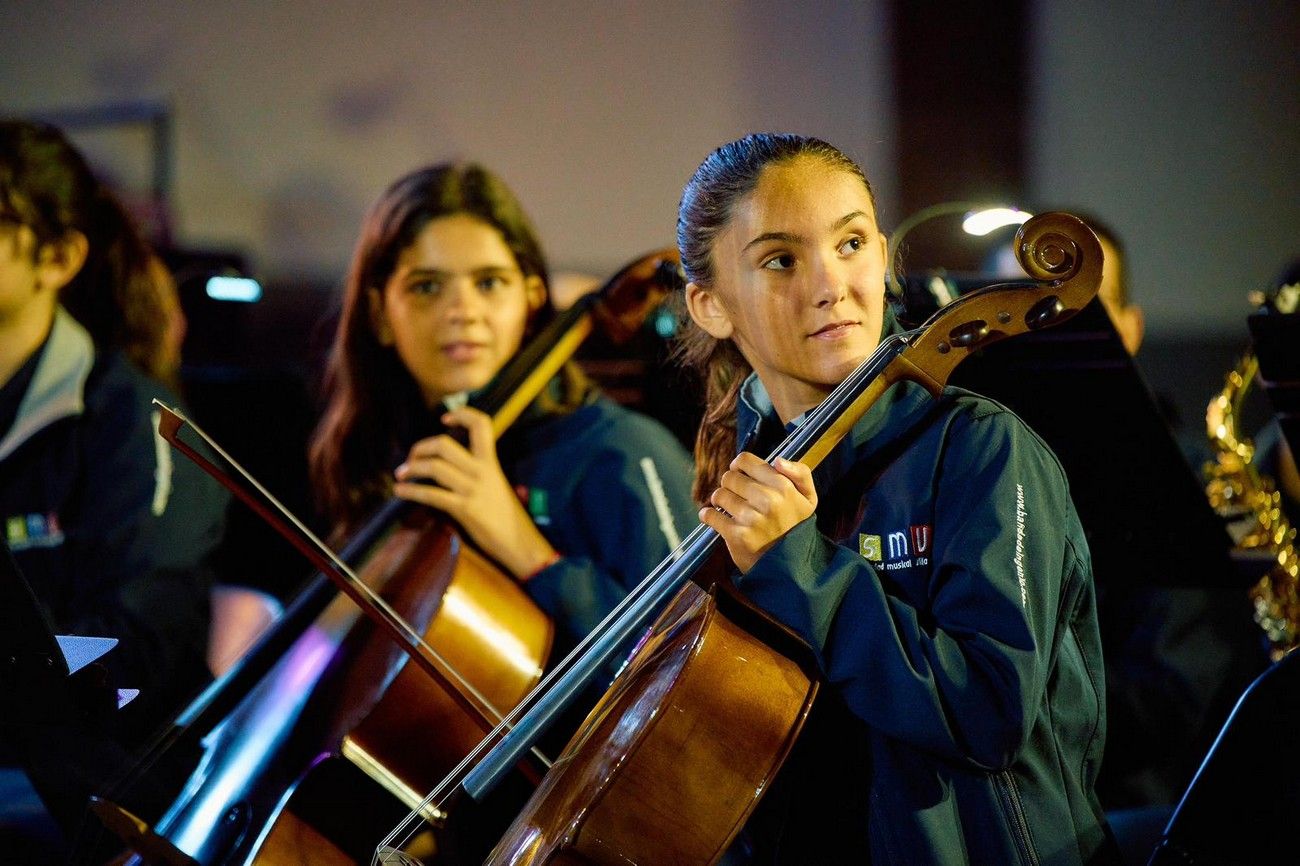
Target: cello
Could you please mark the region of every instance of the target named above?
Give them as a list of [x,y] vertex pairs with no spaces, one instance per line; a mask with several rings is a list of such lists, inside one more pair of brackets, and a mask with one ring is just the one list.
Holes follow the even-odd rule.
[[[167,741],[204,737],[204,753],[180,796],[153,829],[103,799],[94,810],[149,863],[348,863],[366,859],[376,837],[475,742],[540,678],[550,648],[552,626],[523,590],[462,538],[452,523],[429,509],[396,499],[384,506],[347,545],[341,558],[358,564],[358,574],[291,531],[288,539],[323,570],[276,630],[179,718]],[[641,257],[554,319],[505,366],[476,404],[491,416],[498,436],[516,419],[597,326],[614,342],[627,340],[680,277],[675,251],[667,250]],[[190,457],[207,462],[177,436],[185,420],[172,412],[165,420],[163,435]],[[281,523],[257,497],[223,479],[240,498],[276,525]],[[427,813],[428,825],[444,826],[447,814]],[[522,764],[525,775],[541,778],[536,764]],[[410,748],[415,736],[425,747]]]
[[[643,582],[570,659],[561,664],[500,728],[496,737],[425,799],[426,808],[456,796],[483,797],[610,653],[668,603],[608,691],[587,718],[487,861],[494,866],[551,863],[631,864],[714,863],[722,857],[772,783],[807,720],[821,683],[812,651],[797,636],[747,601],[724,577],[705,573],[720,566],[721,536],[701,525]],[[907,378],[937,397],[953,369],[973,352],[998,340],[1063,322],[1096,295],[1103,257],[1096,237],[1077,217],[1045,213],[1022,226],[1015,242],[1022,267],[1040,284],[994,286],[954,300],[918,329],[888,338],[819,405],[770,456],[816,466],[890,386]],[[410,863],[409,823],[398,826],[375,854],[374,863]]]

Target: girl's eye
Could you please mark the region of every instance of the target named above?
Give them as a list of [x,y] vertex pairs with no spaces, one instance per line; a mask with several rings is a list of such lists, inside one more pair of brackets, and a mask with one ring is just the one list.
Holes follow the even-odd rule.
[[441,290],[441,283],[432,279],[421,279],[408,284],[408,292],[416,295],[429,296],[435,295]]
[[761,264],[761,268],[772,270],[786,270],[794,266],[794,257],[786,252],[772,257]]
[[843,242],[839,249],[840,255],[848,255],[862,249],[865,245],[866,240],[862,236],[854,235]]
[[483,276],[478,282],[479,289],[483,291],[494,291],[502,288],[505,284],[505,279],[499,275]]

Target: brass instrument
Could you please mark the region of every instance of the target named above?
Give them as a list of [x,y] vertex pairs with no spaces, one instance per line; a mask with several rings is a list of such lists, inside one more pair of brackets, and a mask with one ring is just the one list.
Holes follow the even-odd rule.
[[1254,463],[1254,442],[1239,435],[1237,425],[1244,396],[1258,372],[1258,359],[1250,352],[1226,378],[1225,389],[1212,400],[1206,412],[1207,433],[1216,453],[1216,463],[1206,463],[1207,493],[1212,508],[1227,521],[1228,530],[1238,551],[1268,560],[1267,572],[1250,590],[1255,620],[1263,629],[1271,645],[1271,655],[1274,662],[1296,647],[1300,634],[1300,565],[1297,561],[1296,532],[1282,510],[1281,497],[1272,480],[1260,474]]

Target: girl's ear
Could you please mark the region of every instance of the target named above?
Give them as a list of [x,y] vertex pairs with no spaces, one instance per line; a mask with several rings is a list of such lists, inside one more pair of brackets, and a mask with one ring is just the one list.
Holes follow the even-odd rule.
[[693,282],[688,282],[685,288],[685,297],[687,309],[693,321],[708,334],[716,339],[727,339],[732,336],[734,329],[730,316],[716,293]]
[[529,317],[538,312],[546,303],[547,299],[547,292],[545,284],[540,276],[536,275],[525,276],[524,287]]
[[50,289],[56,293],[73,280],[84,264],[88,255],[89,245],[88,239],[81,231],[69,230],[62,238],[42,245],[37,252],[36,263],[37,285],[39,289]]
[[394,342],[393,333],[384,307],[382,291],[375,288],[367,288],[367,297],[371,328],[379,344],[386,347],[392,346]]

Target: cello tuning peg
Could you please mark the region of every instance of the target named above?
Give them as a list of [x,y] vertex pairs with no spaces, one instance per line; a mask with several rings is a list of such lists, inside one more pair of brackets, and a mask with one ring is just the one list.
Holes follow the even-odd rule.
[[1066,310],[1058,295],[1049,295],[1036,302],[1025,315],[1025,322],[1030,330],[1038,330],[1051,324]]
[[949,341],[952,345],[963,348],[973,348],[985,339],[988,335],[990,330],[988,324],[983,320],[976,319],[959,325],[951,330],[949,336]]

